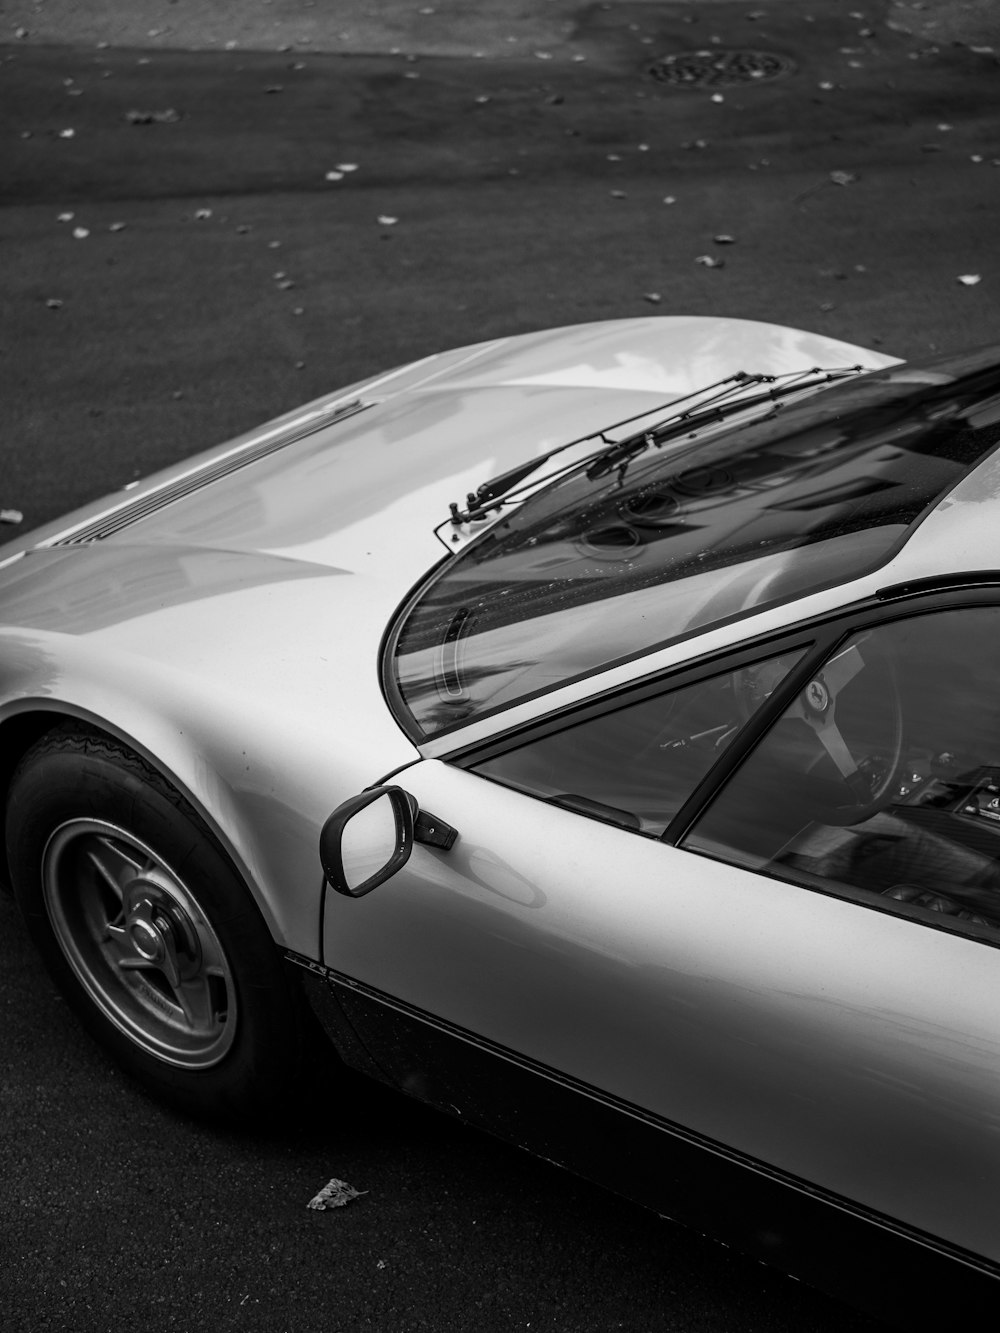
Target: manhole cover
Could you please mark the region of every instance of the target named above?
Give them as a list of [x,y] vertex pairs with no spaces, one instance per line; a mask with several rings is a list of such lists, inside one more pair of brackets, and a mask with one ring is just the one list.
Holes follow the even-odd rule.
[[657,79],[677,86],[694,87],[772,80],[793,71],[796,65],[789,58],[775,53],[756,50],[714,48],[663,56],[652,65],[649,72]]

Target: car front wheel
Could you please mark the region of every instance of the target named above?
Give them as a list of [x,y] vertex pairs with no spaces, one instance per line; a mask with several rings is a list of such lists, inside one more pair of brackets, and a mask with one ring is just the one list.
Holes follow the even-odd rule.
[[233,1121],[267,1119],[284,1109],[302,1067],[309,1026],[303,1003],[287,975],[257,906],[215,839],[194,810],[140,757],[103,735],[68,726],[48,734],[25,755],[12,781],[7,819],[9,863],[15,892],[30,932],[54,978],[88,1030],[151,1092],[183,1110]]

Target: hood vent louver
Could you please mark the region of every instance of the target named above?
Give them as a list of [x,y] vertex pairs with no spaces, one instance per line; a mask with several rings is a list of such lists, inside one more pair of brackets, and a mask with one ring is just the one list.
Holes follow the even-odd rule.
[[133,500],[124,499],[100,516],[66,532],[43,544],[47,546],[65,546],[91,543],[104,539],[197,490],[327,427],[359,413],[374,404],[353,400],[325,410],[303,421],[296,422],[273,435],[249,444],[209,464],[201,466]]

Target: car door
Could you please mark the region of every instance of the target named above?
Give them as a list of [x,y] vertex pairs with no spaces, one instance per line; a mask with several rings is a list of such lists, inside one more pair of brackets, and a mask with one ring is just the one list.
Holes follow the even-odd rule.
[[971,1252],[999,1259],[994,1188],[1000,1166],[1000,1028],[998,1021],[1000,709],[991,683],[1000,657],[1000,610],[988,592],[885,607],[716,662],[446,762],[425,759],[396,778],[422,807],[459,831],[450,851],[417,845],[404,869],[361,900],[327,894],[323,948],[331,973],[393,1012],[444,1029],[463,1042],[639,1115]]

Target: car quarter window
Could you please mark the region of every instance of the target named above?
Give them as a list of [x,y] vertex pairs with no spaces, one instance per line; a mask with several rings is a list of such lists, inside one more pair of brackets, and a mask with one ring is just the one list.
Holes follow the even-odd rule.
[[911,616],[856,633],[836,649],[769,730],[681,842],[688,849],[810,887],[839,892],[938,925],[964,924],[978,935],[1000,940],[1000,691],[996,688],[1000,655],[1000,607],[981,605]]
[[772,657],[606,711],[471,765],[474,771],[531,794],[644,833],[659,836],[694,789],[729,746],[738,731],[802,657],[803,649]]

